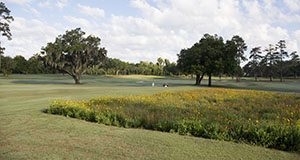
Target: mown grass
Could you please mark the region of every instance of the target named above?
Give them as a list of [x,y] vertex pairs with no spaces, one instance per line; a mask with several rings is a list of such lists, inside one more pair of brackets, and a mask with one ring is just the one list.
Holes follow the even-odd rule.
[[[83,85],[73,85],[73,80],[67,76],[55,75],[13,75],[8,78],[0,77],[0,159],[299,159],[299,153],[295,152],[286,152],[247,145],[199,138],[195,137],[138,129],[130,129],[108,126],[60,116],[45,114],[43,111],[48,108],[51,102],[57,98],[77,100],[83,100],[95,96],[118,96],[146,94],[151,95],[163,91],[190,89],[199,89],[199,87],[192,86],[193,80],[156,79],[139,77],[126,79],[109,77],[95,76],[88,76],[83,78]],[[168,88],[164,88],[159,85],[166,82],[172,85]],[[156,87],[150,87],[153,80],[158,86]],[[299,81],[295,81],[295,86],[299,85]],[[219,82],[225,85],[228,82]]]

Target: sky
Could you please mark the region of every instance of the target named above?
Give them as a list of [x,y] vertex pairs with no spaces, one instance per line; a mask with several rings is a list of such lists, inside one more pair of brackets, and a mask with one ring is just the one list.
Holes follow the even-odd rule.
[[3,37],[0,38],[1,43],[6,49],[4,55],[13,57],[17,55],[21,55],[28,59],[33,55],[40,52],[42,47],[47,45],[48,42],[54,42],[56,37],[63,34],[68,30],[74,29],[80,27],[88,35],[93,35],[101,38],[101,47],[105,47],[108,52],[108,57],[120,59],[127,62],[151,61],[155,63],[158,57],[166,58],[173,62],[176,62],[177,56],[181,49],[190,47],[195,43],[199,41],[205,33],[221,35],[225,40],[231,39],[234,35],[238,35],[242,37],[248,45],[248,49],[245,55],[249,55],[250,49],[261,45],[263,51],[270,44],[274,45],[280,40],[286,40],[288,52],[296,51],[300,52],[300,0],[2,0],[11,11],[14,21],[9,25],[13,36],[10,41]]

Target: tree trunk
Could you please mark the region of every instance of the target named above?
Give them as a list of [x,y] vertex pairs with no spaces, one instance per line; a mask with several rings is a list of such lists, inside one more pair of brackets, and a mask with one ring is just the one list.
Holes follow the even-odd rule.
[[196,81],[195,85],[200,85],[199,81],[200,79],[200,74],[196,74]]
[[236,82],[240,82],[240,78],[238,74],[236,76]]
[[209,81],[208,86],[211,87],[211,83],[212,85],[211,80],[211,72],[209,75]]
[[199,85],[200,85],[203,78],[205,74],[203,73],[200,78],[199,81]]
[[72,75],[73,78],[75,82],[75,84],[80,84],[80,76],[76,75]]
[[283,58],[281,53],[281,57],[280,70],[280,82],[284,81],[283,80],[283,64],[282,66],[283,62]]
[[195,85],[200,85],[202,80],[204,76],[204,74],[200,75],[201,74],[196,74],[196,81]]
[[271,74],[270,76],[270,81],[271,83],[273,78]]
[[257,74],[253,75],[255,76],[255,80],[257,83]]

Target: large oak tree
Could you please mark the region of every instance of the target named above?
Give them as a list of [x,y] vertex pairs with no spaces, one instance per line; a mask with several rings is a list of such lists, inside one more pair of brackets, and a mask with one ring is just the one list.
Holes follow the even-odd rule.
[[68,31],[63,35],[59,35],[54,42],[48,43],[47,46],[42,48],[42,55],[45,55],[44,58],[47,64],[55,68],[65,72],[71,76],[75,80],[75,84],[80,84],[80,80],[81,76],[85,73],[88,67],[95,65],[99,65],[106,58],[107,52],[105,48],[100,48],[101,39],[97,37],[91,35],[84,37],[85,33],[79,28],[78,28]]

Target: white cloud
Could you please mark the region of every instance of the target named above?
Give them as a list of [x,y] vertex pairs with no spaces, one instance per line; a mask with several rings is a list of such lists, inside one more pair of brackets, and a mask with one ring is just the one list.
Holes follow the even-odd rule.
[[243,37],[248,45],[250,51],[252,47],[260,46],[265,47],[269,44],[275,44],[282,39],[286,39],[288,47],[296,49],[295,41],[290,35],[289,30],[272,24],[280,22],[284,18],[278,18],[278,13],[283,17],[288,17],[287,23],[297,23],[299,15],[293,15],[286,13],[281,9],[276,6],[276,1],[265,0],[261,2],[257,0],[246,1],[228,0],[219,1],[215,0],[208,1],[204,0],[172,0],[167,1],[157,0],[153,1],[156,5],[151,5],[144,0],[132,0],[130,4],[141,12],[142,17],[129,17],[113,16],[108,30],[111,37],[107,36],[107,40],[118,45],[111,46],[113,54],[119,57],[126,58],[127,52],[122,52],[122,48],[126,48],[137,55],[147,55],[149,51],[152,51],[151,57],[156,61],[155,57],[164,56],[174,57],[171,60],[176,60],[176,54],[183,48],[189,47],[200,39],[205,33],[216,34],[228,39],[237,34]]
[[300,1],[298,0],[284,0],[284,2],[290,10],[295,12],[300,10]]
[[293,42],[293,46],[294,46],[293,50],[296,51],[298,51],[299,54],[300,50],[299,52],[300,46],[300,29],[298,30],[297,30],[293,33],[293,37],[295,37],[295,40]]
[[298,51],[299,53],[299,48],[297,43],[300,41],[294,40],[288,40],[287,43],[287,49],[289,53],[291,53],[295,51]]
[[40,2],[39,1],[38,6],[42,8],[50,8],[50,0],[44,0],[46,1]]
[[59,31],[52,27],[51,27],[45,22],[35,19],[30,20],[23,18],[19,17],[15,17],[15,20],[11,23],[12,39],[11,41],[10,41],[4,39],[0,41],[3,42],[3,46],[6,48],[5,53],[5,55],[9,55],[13,57],[17,55],[22,55],[27,58],[31,57],[32,55],[41,51],[41,47],[46,45],[49,42],[54,41],[55,37],[57,37],[60,33]]
[[11,3],[15,3],[21,5],[28,3],[29,3],[33,0],[3,0],[4,3],[8,3],[6,2]]
[[78,27],[82,27],[89,28],[91,26],[90,22],[87,20],[82,18],[78,18],[71,16],[63,16],[64,19],[69,22],[75,24],[80,26]]
[[59,0],[56,2],[56,6],[61,10],[67,6],[68,2],[68,0]]
[[123,59],[121,60],[138,62],[139,60],[150,61],[155,61],[159,57],[167,58],[173,61],[176,61],[176,56],[173,55],[181,49],[182,45],[187,46],[187,41],[184,39],[187,35],[186,31],[180,30],[178,35],[173,31],[168,30],[164,30],[153,24],[149,21],[145,19],[141,18],[128,17],[118,16],[113,15],[110,24],[107,24],[104,29],[105,31],[98,34],[104,40],[103,44],[108,50],[108,56],[118,58]]
[[41,13],[37,10],[34,8],[30,7],[28,11],[29,12],[38,17],[41,16]]
[[26,5],[22,7],[22,10],[26,12],[28,13],[26,14],[32,15],[38,17],[42,16],[41,15],[41,13],[36,9],[30,5]]
[[295,36],[297,40],[299,40],[300,43],[300,28],[298,31],[297,29],[294,33],[294,37]]
[[78,6],[80,12],[86,15],[92,16],[96,18],[99,17],[104,17],[105,15],[105,14],[104,10],[103,10],[99,8],[93,8],[91,7],[78,4],[77,6]]

